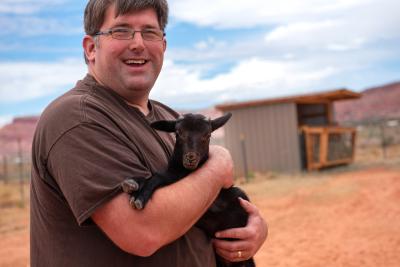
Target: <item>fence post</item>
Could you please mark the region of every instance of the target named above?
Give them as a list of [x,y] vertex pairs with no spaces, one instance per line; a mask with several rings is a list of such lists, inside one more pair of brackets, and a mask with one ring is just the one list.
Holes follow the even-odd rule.
[[385,131],[385,121],[380,123],[381,142],[382,152],[383,150],[383,156],[385,160],[387,157],[387,143]]
[[23,164],[22,151],[21,140],[22,139],[18,138],[18,154],[19,172],[20,190],[21,202],[21,206],[23,207],[25,206],[24,199],[24,192],[23,169]]
[[3,159],[3,179],[5,184],[8,184],[8,165],[7,158],[4,154]]
[[248,168],[246,152],[245,136],[244,134],[240,134],[241,147],[242,153],[243,163],[244,171],[244,175],[247,183],[249,181],[249,177]]

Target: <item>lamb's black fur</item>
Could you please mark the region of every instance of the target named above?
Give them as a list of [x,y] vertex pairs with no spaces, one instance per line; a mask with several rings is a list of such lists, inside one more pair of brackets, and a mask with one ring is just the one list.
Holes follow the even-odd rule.
[[[160,187],[168,185],[181,179],[200,166],[208,159],[209,145],[211,132],[224,125],[230,118],[232,114],[229,113],[214,120],[208,120],[203,115],[197,114],[187,114],[175,121],[158,121],[151,124],[153,128],[161,131],[172,132],[176,132],[176,141],[173,154],[166,172],[162,173],[157,173],[148,180],[127,179],[122,185],[123,190],[131,195],[130,203],[137,209],[143,209],[155,190]],[[240,204],[238,197],[248,200],[247,196],[239,187],[232,187],[228,189],[222,189],[217,198],[206,212],[195,225],[204,230],[210,238],[214,238],[216,232],[227,229],[246,226],[248,218],[248,214]],[[217,255],[217,267],[256,267],[253,258],[248,260],[239,262],[228,262]]]

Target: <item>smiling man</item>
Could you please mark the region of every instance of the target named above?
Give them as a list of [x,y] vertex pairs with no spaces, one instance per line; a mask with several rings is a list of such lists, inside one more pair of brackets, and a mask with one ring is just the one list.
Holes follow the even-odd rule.
[[250,215],[247,227],[228,230],[218,233],[219,237],[237,238],[237,241],[209,240],[202,231],[193,226],[216,197],[221,188],[232,186],[232,161],[229,153],[221,147],[211,147],[209,159],[203,167],[176,183],[158,190],[143,211],[134,210],[129,204],[128,195],[122,192],[120,185],[126,178],[146,179],[151,177],[152,173],[166,169],[175,140],[169,135],[155,132],[150,126],[151,121],[177,118],[178,114],[163,104],[149,99],[149,94],[162,68],[164,53],[166,49],[165,29],[169,9],[165,0],[90,0],[85,11],[85,36],[83,40],[85,59],[88,65],[88,75],[71,90],[51,103],[43,113],[37,127],[33,143],[33,160],[31,190],[31,266],[135,266],[194,267],[215,266],[215,252],[231,261],[241,261],[254,255],[267,237],[267,227],[257,208],[248,202],[241,202]]
[[87,58],[89,62],[89,72],[100,84],[112,89],[122,97],[130,104],[139,107],[146,115],[148,112],[148,96],[162,68],[164,53],[166,49],[166,42],[163,31],[160,28],[155,10],[151,8],[147,8],[142,10],[135,10],[127,14],[122,14],[116,17],[115,4],[107,9],[101,29],[105,29],[94,34],[94,37],[89,35],[84,38],[84,46]]

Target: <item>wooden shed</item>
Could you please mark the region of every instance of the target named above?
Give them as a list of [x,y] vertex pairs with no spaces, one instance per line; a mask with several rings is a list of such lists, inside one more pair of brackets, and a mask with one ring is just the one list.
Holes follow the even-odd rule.
[[338,126],[334,119],[333,102],[342,100],[360,98],[361,94],[344,89],[297,96],[218,105],[215,107],[225,113],[230,112],[234,115],[225,127],[225,145],[231,151],[235,166],[235,174],[240,175],[246,175],[253,172],[266,172],[270,171],[289,172],[297,172],[304,169],[311,170],[342,164],[351,163],[354,158],[356,132],[355,128]]

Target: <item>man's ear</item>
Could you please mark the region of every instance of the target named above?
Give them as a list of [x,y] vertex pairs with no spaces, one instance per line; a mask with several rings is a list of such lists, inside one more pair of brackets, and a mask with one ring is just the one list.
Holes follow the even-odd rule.
[[83,43],[82,43],[85,55],[89,62],[91,62],[95,60],[96,45],[96,41],[93,36],[85,35],[83,39]]
[[167,48],[167,41],[165,37],[163,39],[163,51],[165,52]]
[[175,132],[176,121],[159,120],[161,121],[156,121],[152,123],[151,122],[151,127],[157,130],[163,131],[166,132]]
[[213,131],[221,127],[230,119],[232,115],[231,113],[228,113],[220,117],[213,120],[211,120],[212,131]]

